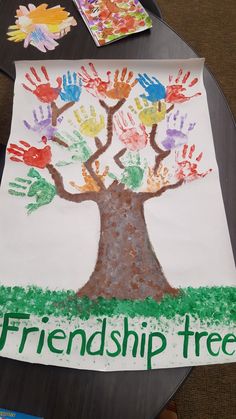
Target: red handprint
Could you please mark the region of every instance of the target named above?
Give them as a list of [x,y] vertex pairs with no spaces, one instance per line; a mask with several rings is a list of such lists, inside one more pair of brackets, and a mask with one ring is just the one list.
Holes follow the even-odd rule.
[[[186,91],[187,91],[186,87],[183,86],[184,85],[186,86],[186,84],[190,76],[190,71],[186,72],[181,81],[180,80],[183,73],[183,69],[180,69],[176,78],[174,82],[176,84],[170,84],[171,82],[172,83],[173,76],[169,76],[169,85],[166,88],[166,97],[165,101],[171,103],[183,103],[189,100],[194,97],[201,95],[200,91],[191,96],[186,96]],[[198,80],[198,78],[194,78],[187,86],[187,87],[191,88],[197,84]]]
[[89,62],[89,66],[91,71],[91,76],[83,65],[81,68],[81,73],[78,73],[80,78],[81,78],[87,91],[93,95],[95,97],[106,97],[106,92],[110,83],[110,76],[111,72],[107,70],[107,81],[101,79],[98,74],[93,64]]
[[120,111],[118,115],[115,116],[115,123],[114,127],[120,141],[125,145],[128,150],[135,151],[142,149],[146,146],[148,140],[148,136],[146,132],[144,124],[139,124],[138,128],[135,126],[137,125],[129,112],[127,113],[127,117],[125,117],[123,111]]
[[50,146],[45,146],[44,148],[40,149],[33,147],[28,143],[22,140],[18,142],[22,145],[20,147],[16,144],[10,144],[10,147],[7,148],[8,153],[12,153],[14,155],[9,158],[13,161],[22,162],[29,166],[36,167],[42,169],[44,169],[48,163],[50,163],[52,155]]
[[56,100],[59,95],[61,88],[62,81],[61,77],[56,78],[57,83],[57,87],[52,87],[50,83],[49,77],[46,69],[43,65],[41,68],[42,72],[46,82],[42,83],[42,81],[35,69],[34,66],[30,68],[32,75],[28,73],[27,72],[25,76],[32,86],[32,88],[28,87],[26,84],[22,84],[25,89],[31,92],[42,102],[46,103],[50,103]]
[[200,173],[198,170],[198,165],[202,159],[203,153],[201,152],[197,157],[196,156],[194,161],[192,161],[194,152],[195,152],[195,147],[194,143],[190,148],[186,143],[182,148],[182,152],[176,152],[176,164],[177,162],[176,178],[179,180],[184,180],[185,182],[189,182],[197,179],[205,177],[206,175],[212,171],[212,169],[210,169],[205,172]]

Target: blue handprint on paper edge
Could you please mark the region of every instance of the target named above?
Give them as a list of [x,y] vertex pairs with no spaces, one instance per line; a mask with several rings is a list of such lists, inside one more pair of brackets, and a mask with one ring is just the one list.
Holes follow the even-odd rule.
[[81,94],[82,86],[82,82],[75,72],[74,71],[72,75],[70,71],[68,71],[66,76],[66,74],[63,75],[63,89],[60,93],[60,96],[63,101],[68,102],[78,102]]
[[163,99],[166,97],[166,91],[165,86],[161,84],[157,78],[153,76],[151,79],[146,73],[142,74],[139,73],[137,79],[140,84],[145,90],[147,94],[141,94],[140,97],[145,99],[153,103]]

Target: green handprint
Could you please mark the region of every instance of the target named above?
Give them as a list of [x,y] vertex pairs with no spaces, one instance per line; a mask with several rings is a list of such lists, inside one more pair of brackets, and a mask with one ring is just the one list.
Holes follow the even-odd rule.
[[57,133],[57,137],[69,146],[65,149],[70,152],[71,152],[70,160],[66,161],[65,160],[57,162],[55,166],[65,166],[71,164],[75,162],[80,162],[82,163],[87,161],[92,154],[91,150],[88,146],[85,139],[84,139],[78,131],[74,129],[73,131],[73,135],[72,135],[67,132],[63,132],[63,135]]
[[139,153],[132,153],[130,151],[122,161],[125,167],[124,171],[123,171],[121,179],[121,183],[125,184],[127,187],[133,190],[137,189],[141,186],[146,168],[147,168],[147,163],[145,159],[142,163]]
[[56,194],[56,188],[51,184],[44,178],[42,178],[39,172],[32,167],[27,174],[28,177],[36,180],[29,179],[17,177],[14,182],[9,183],[10,188],[15,188],[8,190],[9,194],[16,196],[22,197],[26,196],[31,197],[35,197],[36,203],[30,203],[26,206],[28,215],[42,206],[51,203],[54,198]]

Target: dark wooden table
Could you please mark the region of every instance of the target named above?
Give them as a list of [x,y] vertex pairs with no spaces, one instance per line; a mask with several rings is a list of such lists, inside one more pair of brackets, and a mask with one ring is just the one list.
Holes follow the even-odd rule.
[[[31,364],[0,358],[0,407],[4,407],[43,416],[48,419],[154,419],[190,372],[190,368],[166,369],[161,370],[130,372],[111,372],[107,373],[78,370]],[[1,19],[0,26],[1,47],[0,52],[0,68],[11,77],[15,75],[13,61],[20,59],[77,59],[81,58],[116,59],[176,59],[197,57],[194,51],[166,24],[152,15],[153,27],[151,31],[129,37],[121,41],[102,48],[96,47],[84,24],[77,14],[79,26],[59,42],[61,46],[45,55],[31,48],[25,50],[17,44],[11,46],[2,40],[10,23],[8,19]],[[204,73],[204,80],[207,93],[214,140],[226,212],[234,252],[236,256],[236,169],[236,129],[234,120],[223,95],[213,76],[205,68]],[[0,16],[14,16],[16,1],[10,0],[0,3]],[[73,5],[67,1],[59,1],[76,16],[76,12]],[[17,4],[26,4],[29,2],[21,1]],[[57,2],[49,1],[50,5]]]

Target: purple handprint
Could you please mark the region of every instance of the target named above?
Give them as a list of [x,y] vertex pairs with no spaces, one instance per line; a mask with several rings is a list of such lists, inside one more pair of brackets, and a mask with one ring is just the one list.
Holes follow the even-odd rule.
[[[44,111],[42,106],[39,106],[39,107],[38,111],[34,110],[33,111],[33,123],[32,125],[28,122],[25,120],[23,121],[25,126],[27,129],[40,134],[41,136],[41,140],[45,143],[54,137],[57,129],[56,127],[52,126],[52,113],[51,108],[48,104],[47,108],[47,112]],[[61,123],[63,117],[59,117],[61,118],[58,118],[58,123]]]
[[165,149],[166,150],[170,150],[181,146],[182,145],[187,143],[188,141],[189,132],[193,130],[196,124],[197,123],[188,123],[187,120],[187,115],[186,113],[183,117],[179,115],[179,111],[177,111],[177,112],[173,114],[173,113],[168,116],[167,121],[167,125],[166,136],[164,140],[162,141],[162,145]]

